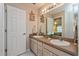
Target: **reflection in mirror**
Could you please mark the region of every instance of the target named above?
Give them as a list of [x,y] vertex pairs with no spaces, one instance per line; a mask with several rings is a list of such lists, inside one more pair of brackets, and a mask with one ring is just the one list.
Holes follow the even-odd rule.
[[39,30],[38,34],[41,35],[46,35],[47,30],[46,29],[46,17],[43,15],[41,15],[40,18]]
[[54,35],[61,36],[62,34],[62,17],[59,17],[54,19],[53,17],[52,17],[48,19],[47,22],[47,35]]
[[53,28],[53,20],[54,22],[53,17],[49,17],[51,18],[47,18],[47,35],[52,35],[53,34],[53,30],[52,32]]
[[74,38],[75,38],[74,42],[77,42],[78,38],[78,23],[77,25],[78,19],[78,4],[73,4],[74,14]]
[[54,35],[56,35],[61,36],[62,34],[62,17],[60,17],[55,19],[54,20],[54,24],[53,29]]
[[40,18],[40,24],[39,28],[40,28],[39,32],[43,33],[45,35],[57,36],[61,36],[65,38],[74,39],[74,37],[77,38],[77,35],[74,35],[78,33],[78,31],[76,23],[73,23],[79,21],[77,20],[78,16],[78,11],[77,13],[78,9],[78,5],[75,5],[68,3],[65,4],[57,8],[51,10],[46,13],[41,15]]

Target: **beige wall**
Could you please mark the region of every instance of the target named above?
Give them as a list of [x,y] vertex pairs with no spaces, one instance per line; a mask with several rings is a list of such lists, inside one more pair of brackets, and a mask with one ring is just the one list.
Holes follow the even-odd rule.
[[[26,3],[28,4],[21,4],[23,3],[19,4],[21,3],[15,4],[16,3],[12,4],[14,3],[10,4],[7,4],[13,6],[14,6],[14,7],[22,9],[26,11],[26,27],[27,25],[26,30],[27,34],[26,32],[27,36],[26,34],[26,42],[27,40],[26,47],[28,50],[29,46],[29,34],[33,33],[32,32],[32,29],[34,25],[35,27],[35,32],[37,32],[37,28],[38,18],[38,11],[35,7],[30,5],[31,4]],[[31,11],[32,10],[35,14],[35,21],[30,21],[29,18],[29,14]]]

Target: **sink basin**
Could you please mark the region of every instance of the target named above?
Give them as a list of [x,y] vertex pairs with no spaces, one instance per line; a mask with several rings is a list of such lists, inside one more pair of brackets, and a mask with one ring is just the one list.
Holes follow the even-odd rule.
[[58,40],[51,40],[50,43],[54,45],[61,46],[69,46],[71,44],[69,42],[62,40],[64,41]]
[[35,38],[43,38],[43,36],[32,36]]

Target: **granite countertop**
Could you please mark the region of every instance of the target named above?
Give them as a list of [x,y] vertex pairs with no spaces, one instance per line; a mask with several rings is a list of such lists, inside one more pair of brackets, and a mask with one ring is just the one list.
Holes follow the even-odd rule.
[[[70,54],[74,56],[77,56],[77,53],[78,51],[77,51],[77,45],[74,45],[74,43],[73,42],[70,42],[70,46],[57,46],[57,45],[54,45],[50,43],[50,41],[51,39],[48,39],[49,38],[43,37],[43,38],[34,38],[32,35],[30,38],[33,38],[46,44],[50,46],[58,49],[62,51]],[[54,39],[52,38],[52,39]]]

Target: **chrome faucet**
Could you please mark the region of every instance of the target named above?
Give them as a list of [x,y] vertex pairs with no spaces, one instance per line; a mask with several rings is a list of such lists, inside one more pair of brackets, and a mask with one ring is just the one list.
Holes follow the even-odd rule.
[[62,41],[63,41],[62,37],[60,36],[59,35],[59,40]]
[[41,35],[41,25],[40,28],[38,30],[37,35]]

